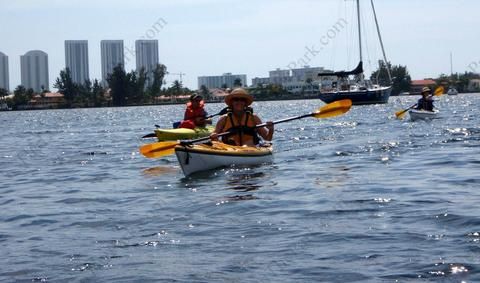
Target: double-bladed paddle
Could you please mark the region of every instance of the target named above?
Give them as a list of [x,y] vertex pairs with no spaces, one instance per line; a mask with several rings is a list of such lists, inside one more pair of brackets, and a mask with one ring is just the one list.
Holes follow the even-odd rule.
[[[316,111],[312,113],[307,114],[294,117],[287,118],[280,120],[274,121],[273,124],[277,124],[286,122],[294,120],[302,119],[308,117],[313,117],[318,119],[323,118],[328,118],[340,115],[345,113],[349,111],[351,107],[352,103],[350,99],[345,99],[330,103],[320,108]],[[209,140],[211,137],[205,137],[197,139],[182,141],[172,141],[158,142],[144,145],[140,147],[140,153],[148,158],[156,158],[168,155],[174,153],[175,146],[182,145],[187,145]],[[217,135],[219,137],[224,136],[230,134],[230,132],[225,132]],[[265,127],[268,123],[263,123],[256,126],[256,128]]]
[[[219,112],[215,114],[204,117],[207,119],[214,118],[212,117],[223,115],[227,113],[228,111],[228,107],[225,107]],[[153,138],[157,137],[156,133],[152,133],[142,136],[142,138]],[[159,125],[155,124],[156,129],[157,128],[162,128]],[[179,123],[178,121],[177,123]]]
[[[395,114],[398,119],[402,119],[407,111],[417,106],[417,103],[416,103],[411,106],[403,110],[397,111]],[[435,88],[434,96],[440,96],[444,93],[444,89],[443,86],[442,86]]]

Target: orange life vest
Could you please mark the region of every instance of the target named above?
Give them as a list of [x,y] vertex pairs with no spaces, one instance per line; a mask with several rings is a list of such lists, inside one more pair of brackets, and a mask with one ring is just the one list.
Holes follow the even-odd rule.
[[260,140],[255,127],[256,125],[253,114],[247,109],[239,119],[231,112],[227,114],[224,127],[223,126],[222,132],[226,132],[230,131],[232,133],[223,137],[222,136],[222,141],[227,144],[241,146],[247,144],[258,144]]
[[199,107],[195,108],[192,107],[192,103],[190,102],[189,101],[186,105],[187,107],[185,111],[184,120],[195,120],[195,118],[200,117],[206,116],[206,111],[205,113],[204,106],[205,104],[203,100],[200,103]]

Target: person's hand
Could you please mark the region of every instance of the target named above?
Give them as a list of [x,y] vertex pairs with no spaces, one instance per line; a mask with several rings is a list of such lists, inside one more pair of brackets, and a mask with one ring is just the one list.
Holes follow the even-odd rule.
[[273,132],[274,130],[274,125],[272,121],[268,121],[267,123],[266,121],[266,128],[270,131],[268,132]]
[[210,139],[213,141],[218,141],[218,134],[217,133],[213,133],[210,135]]

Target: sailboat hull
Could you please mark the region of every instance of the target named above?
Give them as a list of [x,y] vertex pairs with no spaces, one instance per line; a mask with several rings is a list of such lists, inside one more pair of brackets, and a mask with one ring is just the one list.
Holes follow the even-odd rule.
[[387,104],[391,93],[392,87],[379,87],[381,88],[368,89],[364,90],[346,91],[320,92],[319,99],[326,103],[330,103],[339,100],[346,99],[350,99],[353,105],[383,104]]

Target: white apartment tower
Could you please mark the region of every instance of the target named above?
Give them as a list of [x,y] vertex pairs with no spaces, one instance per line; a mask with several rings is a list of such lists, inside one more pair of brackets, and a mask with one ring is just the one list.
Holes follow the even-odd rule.
[[88,40],[65,40],[65,58],[66,68],[70,69],[72,79],[75,83],[80,84],[84,84],[86,80],[89,80],[89,74],[88,51]]
[[153,78],[153,74],[152,72],[156,67],[159,62],[158,40],[136,40],[135,44],[136,62],[136,71],[139,72],[143,67],[147,75],[147,82],[149,86],[152,82]]
[[32,88],[35,92],[39,93],[43,90],[49,90],[48,61],[48,56],[45,52],[38,50],[28,51],[25,55],[20,56],[21,66],[21,83],[26,89]]
[[101,56],[102,78],[102,83],[106,86],[108,75],[112,73],[114,68],[120,64],[124,69],[124,45],[123,40],[101,40]]
[[0,88],[4,89],[8,91],[9,91],[9,74],[8,57],[4,53],[0,52]]

